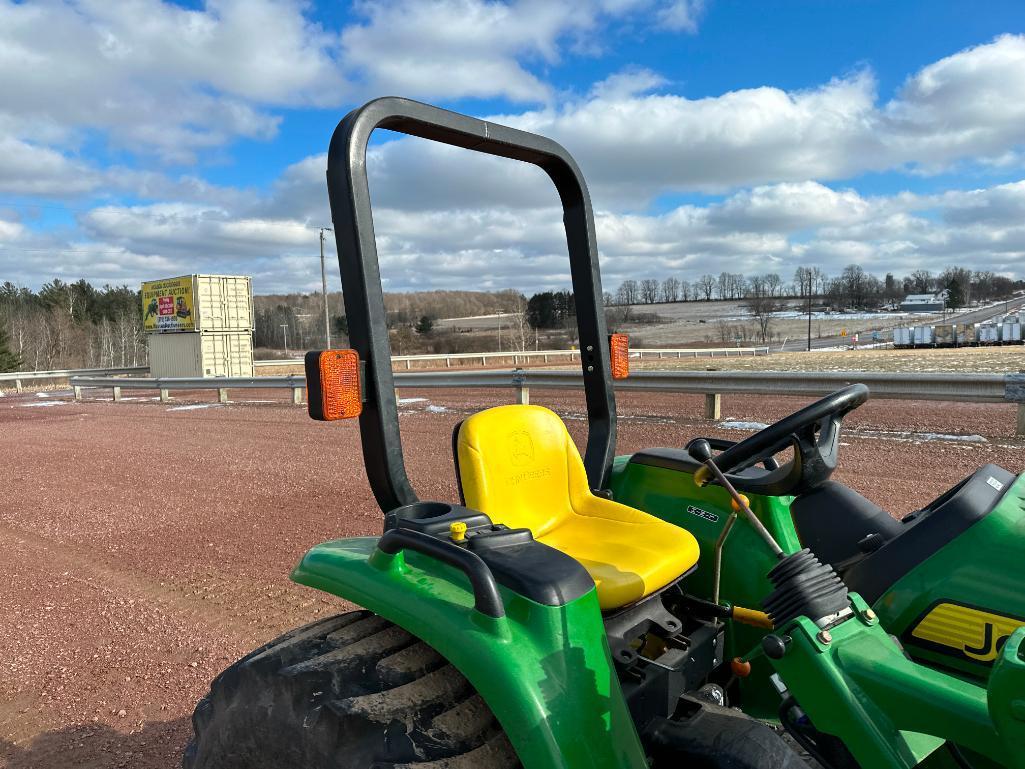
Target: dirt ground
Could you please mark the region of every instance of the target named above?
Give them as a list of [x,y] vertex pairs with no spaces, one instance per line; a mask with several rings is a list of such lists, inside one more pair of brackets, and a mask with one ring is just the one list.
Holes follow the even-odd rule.
[[[342,601],[290,583],[287,575],[306,548],[325,539],[378,532],[382,521],[364,478],[355,423],[314,424],[279,391],[237,391],[246,401],[223,406],[199,399],[162,404],[146,396],[116,404],[99,400],[77,403],[60,391],[0,399],[0,659],[0,765],[16,769],[35,767],[166,769],[177,766],[190,732],[190,712],[213,676],[241,654],[287,629],[348,607]],[[1025,470],[1025,441],[1013,438],[1014,406],[877,401],[850,415],[838,477],[897,515],[919,507],[986,461],[998,463],[1015,473]],[[405,452],[411,477],[422,498],[453,499],[455,492],[449,445],[452,426],[467,413],[508,400],[507,392],[400,391]],[[620,396],[620,453],[656,445],[679,445],[701,434],[737,438],[747,433],[702,420],[701,396],[625,393]],[[728,419],[770,422],[803,405],[802,399],[725,396],[722,410]],[[579,442],[585,428],[582,398],[578,393],[532,391],[532,400],[558,409]],[[983,436],[981,444],[957,440],[957,434]]]
[[1017,373],[1025,368],[1025,346],[1016,345],[1003,347],[948,348],[932,349],[901,349],[869,348],[865,349],[775,353],[765,356],[740,355],[692,358],[654,358],[650,356],[642,360],[631,360],[631,367],[636,370],[705,370],[709,368],[730,371],[796,371],[800,372],[835,371],[910,372]]

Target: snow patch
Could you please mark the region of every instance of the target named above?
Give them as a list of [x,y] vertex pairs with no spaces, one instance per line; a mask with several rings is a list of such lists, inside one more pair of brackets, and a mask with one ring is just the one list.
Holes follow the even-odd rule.
[[725,429],[750,430],[761,430],[769,426],[764,423],[749,421],[740,421],[728,420],[720,423],[718,426]]
[[185,411],[218,407],[224,404],[216,403],[205,403],[203,404],[192,404],[167,408],[167,411]]
[[414,403],[427,402],[428,398],[418,397],[413,397],[411,398],[399,398],[397,401],[398,405],[405,405]]
[[913,432],[866,430],[853,430],[853,434],[859,437],[889,440],[919,442],[937,441],[979,444],[986,444],[990,443],[985,437],[975,434],[964,435],[960,434],[948,434],[928,432],[921,433]]
[[444,413],[448,411],[447,407],[434,405],[433,404],[427,406],[424,410],[430,413]]
[[40,401],[34,403],[20,404],[20,407],[47,407],[56,406],[67,405],[68,401]]

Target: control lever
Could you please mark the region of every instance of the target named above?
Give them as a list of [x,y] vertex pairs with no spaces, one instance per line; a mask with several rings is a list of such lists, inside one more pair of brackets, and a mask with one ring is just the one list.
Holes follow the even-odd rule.
[[712,448],[707,440],[701,439],[692,443],[688,450],[691,457],[706,467],[729,494],[733,501],[734,509],[742,512],[776,557],[780,559],[785,558],[785,554],[780,546],[758,518],[750,509],[747,498],[737,492],[725,475],[714,462]]

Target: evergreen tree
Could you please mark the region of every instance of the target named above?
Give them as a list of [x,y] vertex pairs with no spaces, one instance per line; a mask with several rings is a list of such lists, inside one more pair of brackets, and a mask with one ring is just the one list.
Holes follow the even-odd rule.
[[4,329],[0,326],[0,372],[8,372],[21,370],[21,359],[10,349],[8,337]]
[[434,322],[429,316],[423,315],[415,325],[415,329],[418,334],[424,336],[429,335],[432,331],[434,327]]
[[947,296],[946,303],[946,307],[951,310],[955,310],[963,306],[965,302],[964,295],[964,288],[958,278],[952,278],[946,285]]

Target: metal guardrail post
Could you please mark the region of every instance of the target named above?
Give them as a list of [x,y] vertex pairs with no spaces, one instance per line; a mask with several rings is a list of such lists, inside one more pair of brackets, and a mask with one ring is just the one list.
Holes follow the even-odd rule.
[[1009,401],[1017,403],[1016,426],[1015,436],[1025,436],[1025,370],[1021,370],[1016,374],[1009,374],[1005,377],[1004,392],[1004,398]]
[[82,390],[81,386],[75,385],[73,388],[74,393],[74,397],[76,401],[82,401]]
[[160,388],[159,392],[160,402],[165,403],[170,400],[169,390],[166,388]]
[[526,383],[525,372],[521,369],[515,369],[513,372],[513,378],[512,382],[516,392],[516,404],[521,405],[529,405],[529,388]]
[[303,405],[303,387],[293,386],[292,389],[292,399],[293,405]]
[[16,392],[21,393],[23,392],[23,388],[21,379],[15,379],[16,391]]
[[120,402],[122,398],[121,387],[119,386],[112,386],[112,396],[114,402]]
[[228,402],[228,389],[223,387],[217,388],[218,396],[218,403],[224,404]]
[[717,393],[705,393],[704,414],[705,418],[711,420],[719,420],[721,417],[721,394]]

